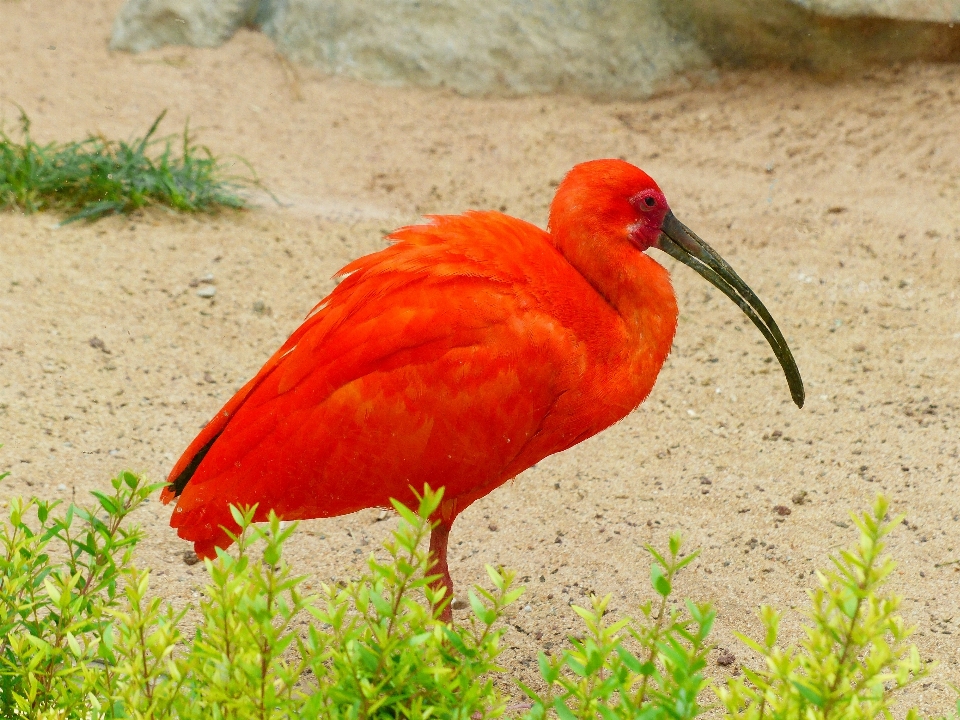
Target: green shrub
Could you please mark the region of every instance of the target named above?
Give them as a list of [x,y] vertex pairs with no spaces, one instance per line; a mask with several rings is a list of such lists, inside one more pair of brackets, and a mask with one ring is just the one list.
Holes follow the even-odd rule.
[[[318,597],[302,596],[297,589],[303,578],[293,577],[281,556],[282,545],[295,526],[282,527],[275,515],[265,527],[251,527],[252,512],[233,514],[244,531],[238,537],[236,557],[220,551],[217,561],[206,561],[210,577],[196,635],[184,651],[176,653],[178,616],[155,600],[145,601],[147,573],[130,570],[127,594],[132,612],[116,613],[121,625],[117,644],[125,658],[116,686],[130,717],[227,718],[262,718],[313,717],[338,718],[404,717],[496,718],[506,704],[491,682],[502,632],[491,626],[520,593],[509,589],[514,575],[487,568],[496,590],[470,596],[477,615],[464,627],[452,627],[436,619],[447,599],[430,587],[427,551],[420,546],[429,529],[427,519],[439,504],[441,494],[426,493],[418,514],[398,505],[403,521],[385,546],[391,562],[379,563],[371,556],[365,577],[340,587],[323,585]],[[307,614],[317,621],[298,633],[297,621]]]
[[97,513],[70,505],[62,516],[54,513],[60,502],[15,498],[10,501],[9,519],[0,535],[0,699],[0,715],[36,718],[45,709],[62,718],[85,718],[89,714],[108,713],[117,660],[115,651],[116,625],[110,613],[121,601],[118,584],[132,561],[132,551],[144,534],[138,527],[127,528],[123,521],[148,495],[162,485],[146,485],[136,476],[125,472],[112,481],[113,494],[94,492],[99,504]]
[[[294,529],[275,518],[260,526],[251,525],[252,510],[233,513],[241,528],[235,549],[205,563],[208,575],[195,631],[187,637],[181,628],[185,615],[149,593],[149,572],[135,567],[132,554],[143,533],[124,521],[157,487],[125,472],[112,481],[113,494],[96,493],[97,512],[70,506],[59,516],[55,502],[13,499],[0,539],[0,716],[33,718],[256,719],[299,717],[345,719],[388,718],[482,720],[504,716],[508,700],[493,683],[501,647],[503,610],[523,592],[513,588],[514,573],[487,568],[493,589],[470,591],[471,616],[453,627],[437,619],[448,598],[431,587],[430,562],[424,541],[442,494],[426,490],[417,513],[397,505],[402,520],[385,545],[386,563],[371,556],[363,577],[304,595],[304,578],[293,575],[281,552]],[[682,553],[679,535],[671,538],[667,555],[652,549],[651,582],[656,600],[640,607],[639,621],[607,619],[608,598],[593,598],[591,608],[573,608],[585,621],[586,634],[552,659],[539,655],[544,691],[522,688],[532,702],[523,719],[660,720],[694,718],[711,709],[730,719],[855,720],[890,717],[895,693],[927,672],[896,613],[899,600],[881,591],[893,563],[882,556],[882,539],[897,521],[885,521],[886,503],[881,499],[858,521],[860,543],[833,559],[833,571],[819,575],[803,643],[781,650],[777,640],[778,613],[765,607],[761,612],[768,634],[762,643],[743,638],[762,657],[764,666],[728,680],[711,680],[706,674],[710,631],[716,614],[710,605],[686,601],[675,609],[673,585],[676,574],[697,556]]]
[[[777,644],[780,613],[764,605],[759,613],[767,631],[762,643],[740,635],[741,640],[763,658],[763,669],[743,668],[744,675],[711,684],[728,720],[868,720],[891,717],[897,691],[926,676],[928,669],[921,661],[916,647],[906,641],[911,633],[897,613],[901,598],[883,592],[883,584],[896,565],[883,555],[883,539],[903,519],[886,520],[888,503],[878,496],[871,511],[853,519],[860,531],[859,543],[831,559],[833,570],[818,574],[818,587],[809,592],[811,604],[801,646],[783,649]],[[681,537],[671,536],[669,558],[648,547],[653,559],[650,578],[659,602],[641,606],[642,622],[638,625],[627,618],[608,625],[603,614],[609,598],[593,600],[593,609],[574,608],[587,624],[588,636],[552,662],[540,655],[541,671],[550,688],[543,697],[527,689],[534,702],[530,720],[538,720],[552,710],[561,720],[642,718],[646,720],[693,718],[705,712],[705,690],[711,682],[703,676],[709,647],[707,640],[715,615],[710,605],[685,601],[683,610],[668,608],[675,573],[694,559],[697,553],[680,557]],[[917,718],[916,710],[909,710],[907,718]],[[954,718],[960,720],[960,700]]]
[[[730,718],[752,720],[764,717],[830,718],[845,719],[889,717],[895,697],[894,693],[928,674],[915,646],[906,642],[913,629],[907,629],[897,612],[902,598],[882,593],[882,585],[896,566],[892,559],[883,556],[883,539],[903,518],[887,521],[888,501],[879,496],[871,513],[851,517],[861,532],[858,545],[831,558],[833,570],[818,573],[819,587],[809,593],[811,602],[804,639],[799,647],[780,648],[778,644],[778,628],[781,614],[767,605],[759,611],[767,633],[762,643],[740,635],[741,639],[764,658],[766,667],[759,670],[745,669],[744,679],[735,679],[717,692]],[[909,711],[908,718],[916,717],[916,710]]]
[[587,634],[583,640],[572,640],[573,647],[550,661],[542,652],[539,657],[541,674],[549,687],[544,697],[524,687],[534,702],[530,714],[531,720],[538,720],[553,710],[561,720],[584,718],[693,718],[704,712],[700,699],[709,682],[703,674],[711,647],[707,641],[715,616],[712,606],[685,601],[683,610],[668,607],[676,573],[696,558],[697,552],[680,557],[681,537],[673,534],[669,543],[669,559],[651,547],[647,548],[654,560],[651,566],[651,582],[658,601],[641,604],[642,621],[638,624],[627,618],[608,624],[606,620],[606,607],[611,597],[593,598],[592,608],[572,607],[586,624]]
[[[144,136],[129,143],[92,135],[79,142],[38,144],[31,138],[29,117],[21,110],[20,123],[22,142],[15,142],[0,126],[0,209],[18,207],[27,213],[53,209],[68,215],[61,225],[81,219],[94,220],[110,214],[128,213],[151,204],[158,204],[183,212],[210,211],[225,207],[242,208],[246,203],[236,192],[244,185],[261,186],[255,175],[248,179],[224,175],[224,166],[207,148],[195,145],[189,137],[188,127],[184,129],[179,155],[172,153],[171,138],[152,139],[166,111],[160,114]],[[162,152],[152,157],[147,151],[160,142],[163,146]]]
[[[510,588],[515,574],[487,568],[495,589],[470,592],[475,617],[455,628],[437,620],[447,598],[431,587],[428,551],[422,546],[443,493],[426,493],[417,514],[398,504],[402,521],[385,546],[391,561],[381,564],[371,555],[365,576],[342,586],[322,586],[319,596],[304,596],[299,588],[304,578],[294,576],[282,557],[282,546],[296,526],[284,527],[274,515],[264,527],[251,526],[252,511],[233,513],[242,528],[234,555],[223,552],[206,564],[209,576],[194,637],[185,639],[179,627],[185,613],[149,596],[149,572],[135,568],[131,554],[143,531],[123,528],[122,520],[159,486],[144,486],[138,477],[126,472],[113,480],[114,495],[95,494],[106,519],[71,505],[62,517],[54,517],[55,503],[14,500],[2,537],[0,621],[4,630],[0,671],[0,712],[4,717],[113,718],[283,718],[303,715],[333,718],[409,717],[497,718],[506,704],[492,682],[503,631],[492,626],[521,592]],[[37,511],[33,528],[26,518],[29,510]]]

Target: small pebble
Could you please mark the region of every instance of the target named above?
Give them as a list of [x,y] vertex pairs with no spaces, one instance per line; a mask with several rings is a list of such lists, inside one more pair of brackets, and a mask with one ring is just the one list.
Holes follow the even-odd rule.
[[216,381],[212,375],[209,371],[205,371],[203,376],[204,382],[209,383],[215,383]]
[[491,532],[495,532],[498,531],[498,526],[494,523],[489,523],[488,528]]
[[209,299],[214,297],[216,293],[216,288],[211,285],[206,285],[197,289],[197,294],[199,297]]
[[198,563],[200,559],[196,553],[192,549],[187,551],[183,552],[182,557],[183,563],[189,566],[192,566]]
[[110,350],[107,349],[103,340],[98,337],[94,336],[87,341],[90,347],[100,350],[106,354],[110,354]]
[[807,491],[801,490],[792,497],[792,503],[796,505],[803,505],[809,502],[808,495]]
[[791,514],[792,510],[788,507],[784,505],[778,505],[773,508],[773,511],[780,516],[787,516]]
[[65,484],[61,483],[57,485],[57,490],[61,491],[65,491],[67,488],[67,486]]
[[728,666],[732,665],[736,662],[736,658],[734,654],[728,650],[723,648],[718,648],[717,664],[723,666]]

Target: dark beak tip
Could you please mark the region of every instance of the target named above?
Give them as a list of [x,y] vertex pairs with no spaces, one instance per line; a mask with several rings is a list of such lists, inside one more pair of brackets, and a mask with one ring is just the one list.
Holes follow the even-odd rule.
[[756,295],[719,254],[676,218],[672,212],[668,212],[663,221],[656,247],[695,270],[738,305],[765,337],[773,350],[785,373],[791,396],[797,407],[802,409],[805,401],[805,391],[799,370],[787,343],[773,318]]

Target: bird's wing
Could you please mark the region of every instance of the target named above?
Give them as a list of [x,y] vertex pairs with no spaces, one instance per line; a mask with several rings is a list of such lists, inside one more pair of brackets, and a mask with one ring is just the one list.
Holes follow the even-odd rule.
[[[557,271],[551,264],[563,262],[538,228],[495,213],[475,213],[462,216],[433,218],[431,224],[404,228],[393,234],[394,246],[350,264],[342,272],[346,277],[243,389],[225,405],[174,466],[164,501],[183,491],[173,522],[192,540],[228,521],[225,502],[262,501],[265,507],[286,507],[287,517],[332,515],[382,503],[407,491],[406,481],[433,480],[446,485],[449,493],[476,492],[478,483],[502,482],[508,467],[513,475],[521,453],[531,464],[550,452],[550,444],[531,445],[544,431],[546,419],[570,384],[563,358],[576,356],[576,338],[547,311],[531,288],[531,273]],[[309,497],[304,485],[322,478],[327,498]],[[336,489],[329,478],[334,466],[345,476]],[[354,484],[341,486],[354,473]]]
[[[162,493],[164,503],[179,495],[211,447],[240,408],[252,399],[254,403],[291,390],[308,374],[321,372],[327,361],[342,358],[342,365],[350,365],[349,358],[362,355],[367,363],[377,363],[383,355],[429,343],[430,337],[449,337],[456,330],[442,322],[424,323],[426,335],[413,333],[404,321],[442,316],[448,323],[466,283],[481,285],[490,293],[494,288],[515,289],[527,283],[528,264],[516,260],[530,254],[531,237],[542,241],[544,233],[534,226],[498,213],[469,212],[459,216],[428,216],[429,224],[401,227],[386,238],[394,243],[390,248],[354,260],[336,274],[343,282],[328,296],[315,306],[300,326],[252,378],[218,412],[191,443],[167,476],[171,485]],[[418,286],[426,301],[422,307],[407,308],[403,317],[390,317],[391,295]],[[258,388],[270,377],[276,386],[257,393]],[[362,366],[354,364],[352,375],[362,371]],[[330,377],[333,386],[342,378]],[[358,312],[363,318],[353,321]]]

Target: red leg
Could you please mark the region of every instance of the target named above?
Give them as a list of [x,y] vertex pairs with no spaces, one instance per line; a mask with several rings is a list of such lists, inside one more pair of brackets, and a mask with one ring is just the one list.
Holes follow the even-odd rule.
[[436,564],[430,571],[430,574],[441,574],[433,586],[446,588],[446,596],[447,602],[439,618],[446,623],[452,623],[452,609],[453,587],[447,564],[447,552],[448,538],[452,523],[452,518],[448,521],[441,517],[432,531],[430,541],[430,553]]

